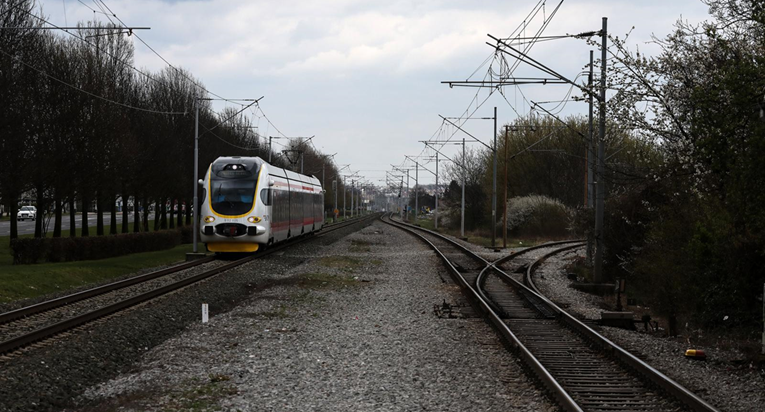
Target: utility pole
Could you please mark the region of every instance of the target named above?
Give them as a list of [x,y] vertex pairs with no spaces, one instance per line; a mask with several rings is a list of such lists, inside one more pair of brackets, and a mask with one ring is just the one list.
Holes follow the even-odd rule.
[[268,147],[269,151],[268,156],[268,162],[271,163],[272,159],[272,139],[276,138],[280,138],[278,137],[269,136],[269,142]]
[[463,150],[462,152],[463,156],[462,158],[463,170],[462,189],[461,212],[461,238],[465,240],[465,196],[466,176],[467,172],[466,168],[465,147],[465,139],[463,136],[462,146]]
[[335,197],[334,201],[333,218],[333,223],[337,218],[337,196],[338,192],[337,177],[336,175],[333,181],[333,189]]
[[406,209],[405,220],[409,221],[408,220],[408,201],[410,181],[409,180],[410,178],[409,173],[409,169],[406,170],[407,176],[407,196],[405,204]]
[[417,224],[418,212],[418,162],[415,161],[415,169],[416,173],[415,178],[415,203],[414,220],[414,224]]
[[600,88],[599,111],[599,136],[598,155],[596,205],[596,222],[595,233],[596,245],[594,275],[593,283],[601,283],[603,279],[602,267],[603,263],[603,249],[604,245],[603,232],[605,190],[604,173],[604,147],[605,133],[606,111],[606,81],[607,59],[606,51],[607,33],[607,18],[603,17],[602,21],[601,70]]
[[351,218],[355,217],[354,216],[354,179],[352,179],[352,184],[350,193],[351,195]]
[[[596,192],[594,178],[595,152],[595,146],[593,120],[594,103],[593,86],[593,80],[594,62],[593,57],[594,53],[591,49],[589,54],[590,60],[590,64],[588,80],[589,98],[588,137],[587,168],[587,186],[588,190],[586,202],[587,208],[592,209],[594,206],[594,201]],[[594,236],[591,232],[587,237],[586,260],[586,264],[591,268],[593,264],[594,242]]]
[[594,97],[592,93],[593,81],[593,69],[594,71],[593,56],[594,53],[591,49],[590,54],[590,67],[588,79],[588,89],[591,91],[589,95],[589,115],[588,122],[589,126],[588,151],[586,156],[588,165],[587,178],[588,195],[586,201],[586,206],[591,209],[594,205],[595,188],[594,185],[594,175],[595,147],[593,121]]
[[436,180],[435,201],[435,214],[434,227],[437,231],[438,227],[438,196],[439,192],[438,177],[438,153],[436,150]]
[[509,136],[510,125],[505,125],[504,153],[504,191],[503,214],[503,248],[507,249],[507,202],[508,198],[507,194],[508,188],[508,156],[507,152],[508,148],[508,134]]
[[492,200],[492,248],[496,248],[496,230],[497,208],[497,149],[498,151],[497,142],[497,108],[495,105],[494,110],[494,134],[493,173]]
[[[391,165],[394,169],[399,171],[400,172],[404,172],[406,173],[407,181],[407,194],[405,204],[405,211],[404,220],[408,221],[408,201],[409,191],[410,181],[409,183],[410,175],[410,169],[408,168],[401,168]],[[403,176],[402,179],[403,181]]]
[[[494,120],[494,147],[487,145],[444,116],[439,115],[442,119],[472,138],[477,142],[482,144],[493,152],[494,157],[493,178],[492,212],[492,248],[495,248],[496,234],[496,198],[497,168],[497,162],[496,131],[497,123],[496,106],[494,109],[494,117],[476,118],[483,120]],[[464,184],[463,187],[463,227],[462,234],[464,239]],[[464,163],[465,149],[465,140],[463,137],[463,161]]]
[[346,216],[346,191],[345,176],[343,176],[343,189],[344,193],[343,204],[343,217],[345,220]]
[[400,216],[403,221],[404,217],[404,208],[402,207],[403,199],[403,175],[401,175],[401,180],[399,190],[399,200],[398,204],[399,208]]
[[462,142],[453,142],[448,140],[444,141],[420,141],[427,145],[431,145],[435,143],[462,145],[463,149],[462,156],[462,162],[458,162],[450,158],[431,146],[436,153],[436,173],[433,174],[436,176],[436,185],[437,189],[436,198],[436,223],[435,227],[437,228],[438,210],[438,172],[439,154],[441,154],[449,160],[453,162],[462,169],[461,182],[462,180],[461,219],[461,237],[464,238],[464,222],[465,200],[465,182],[466,178],[465,155],[465,139],[463,138]]
[[[198,253],[198,233],[199,229],[198,200],[199,181],[198,174],[198,152],[199,132],[198,127],[199,123],[198,119],[199,111],[199,97],[195,97],[195,129],[194,152],[194,180],[193,203],[193,253]],[[137,203],[134,207],[138,208]],[[85,210],[85,205],[82,206]]]

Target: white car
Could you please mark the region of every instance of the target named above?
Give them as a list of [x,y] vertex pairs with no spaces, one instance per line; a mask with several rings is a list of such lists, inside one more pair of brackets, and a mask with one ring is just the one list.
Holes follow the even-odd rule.
[[17,216],[17,221],[23,221],[26,219],[30,219],[34,221],[36,217],[36,207],[34,206],[22,206],[20,210],[18,211]]

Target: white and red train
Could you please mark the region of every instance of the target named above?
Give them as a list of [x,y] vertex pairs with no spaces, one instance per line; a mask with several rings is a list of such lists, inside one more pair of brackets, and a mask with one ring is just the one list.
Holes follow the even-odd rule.
[[205,176],[200,201],[200,235],[208,250],[214,252],[255,252],[261,247],[320,230],[324,223],[323,212],[324,192],[318,179],[273,166],[258,157],[219,157],[210,166]]

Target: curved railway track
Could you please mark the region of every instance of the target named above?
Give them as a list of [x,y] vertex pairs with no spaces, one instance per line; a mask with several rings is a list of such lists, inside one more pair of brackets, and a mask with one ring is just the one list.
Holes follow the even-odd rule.
[[[531,372],[551,394],[562,408],[569,411],[676,411],[680,410],[717,411],[714,407],[644,362],[607,339],[557,306],[538,292],[533,282],[533,271],[547,258],[558,253],[583,246],[581,241],[556,242],[525,249],[492,262],[487,261],[450,238],[435,232],[397,221],[388,216],[380,218],[385,222],[409,232],[429,244],[443,260],[456,282],[460,284],[473,302],[520,357]],[[519,268],[518,261],[541,252],[543,256],[533,256],[533,262],[528,262],[523,280],[506,272],[503,268]]]
[[[213,257],[208,257],[157,271],[115,282],[15,310],[0,314],[0,355],[9,354],[54,336],[102,318],[216,275],[227,270],[266,256],[307,240],[323,236],[334,231],[375,218],[376,214],[326,226],[315,235],[300,237],[267,249],[261,253],[252,255],[227,263],[222,264]],[[206,264],[216,266],[199,273],[184,273],[188,270]]]

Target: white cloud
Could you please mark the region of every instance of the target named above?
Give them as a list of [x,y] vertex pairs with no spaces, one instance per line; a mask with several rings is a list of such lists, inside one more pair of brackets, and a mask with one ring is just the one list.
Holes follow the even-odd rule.
[[[534,2],[442,0],[375,2],[345,0],[325,1],[263,1],[213,0],[207,1],[105,0],[111,9],[129,25],[153,27],[150,31],[137,33],[173,65],[186,68],[218,94],[234,97],[267,97],[263,104],[273,121],[286,133],[316,135],[316,144],[331,153],[338,152],[338,162],[358,164],[361,169],[379,169],[401,161],[403,154],[416,154],[422,149],[417,140],[427,139],[439,125],[438,113],[455,115],[464,111],[475,91],[462,89],[450,90],[439,81],[466,78],[493,50],[485,44],[487,33],[505,36],[521,23]],[[697,0],[671,2],[656,0],[635,1],[567,0],[544,34],[563,34],[600,29],[601,16],[609,16],[609,32],[621,35],[636,26],[631,42],[645,49],[651,33],[666,34],[680,14],[695,22],[706,16],[704,6]],[[572,78],[586,64],[589,47],[579,40],[563,40],[535,45],[531,55]],[[525,88],[523,92],[533,100],[560,99],[568,87],[547,86]],[[135,65],[159,71],[166,64],[137,41]],[[73,0],[66,0],[68,24],[93,17],[93,11]],[[488,116],[491,106],[499,106],[500,121],[508,121],[515,115],[504,100],[493,97],[478,114]],[[62,2],[44,1],[45,10],[55,24],[64,24]],[[492,134],[489,125],[477,124],[469,126],[482,135]],[[520,67],[516,75],[539,75],[532,69]],[[566,110],[584,114],[585,108],[572,104]],[[508,90],[508,100],[515,104],[517,91]],[[548,2],[544,11],[548,16],[557,2]],[[525,34],[530,35],[540,26],[536,20]],[[518,111],[525,109],[518,93]],[[106,16],[95,14],[102,21]]]

